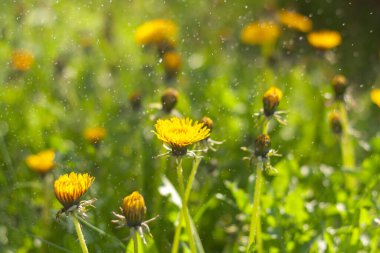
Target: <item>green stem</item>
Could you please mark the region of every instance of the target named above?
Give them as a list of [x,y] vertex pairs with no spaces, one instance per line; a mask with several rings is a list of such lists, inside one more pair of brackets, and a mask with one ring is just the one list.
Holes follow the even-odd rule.
[[270,120],[270,118],[269,120],[266,116],[263,122],[263,125],[262,134],[265,134],[265,136],[268,132],[268,128]]
[[348,117],[347,116],[347,112],[343,102],[339,102],[338,107],[339,105],[339,110],[341,115],[342,131],[341,141],[342,161],[343,167],[349,169],[354,169],[355,167],[355,157],[353,144],[348,131],[349,127]]
[[88,253],[88,251],[83,234],[81,228],[80,224],[75,214],[71,214],[72,219],[77,233],[81,248],[83,253]]
[[7,180],[5,180],[8,185],[13,185],[13,175],[15,170],[14,169],[13,165],[12,160],[8,151],[7,146],[5,142],[4,137],[0,131],[0,151],[4,160],[7,170],[6,169],[7,176]]
[[[138,253],[138,241],[137,234],[138,234],[136,230],[134,228],[133,237],[134,249],[134,253]],[[126,253],[127,253],[127,247],[126,249]]]
[[[195,158],[190,175],[186,186],[184,200],[182,204],[187,206],[188,201],[190,196],[192,185],[201,160],[201,158]],[[180,234],[182,226],[182,218],[183,220],[182,212],[180,212],[179,215],[178,220],[178,224],[175,231],[171,253],[175,253],[178,252]]]
[[185,227],[187,234],[190,247],[190,252],[193,253],[197,253],[196,248],[194,240],[192,233],[191,225],[189,217],[189,213],[185,197],[185,192],[183,180],[182,165],[182,159],[180,158],[176,160],[177,164],[177,173],[179,186],[179,190],[181,198],[182,205],[181,209],[185,222]]
[[[263,165],[261,160],[260,159],[257,161],[256,178],[254,196],[252,211],[251,216],[251,220],[249,236],[248,244],[246,250],[247,253],[249,253],[251,245],[255,242],[255,237],[260,233],[257,233],[258,227],[259,226],[260,226],[259,222],[260,208],[260,200],[261,190],[263,178],[262,169],[263,171]],[[261,242],[261,238],[257,238],[259,242],[259,239]]]

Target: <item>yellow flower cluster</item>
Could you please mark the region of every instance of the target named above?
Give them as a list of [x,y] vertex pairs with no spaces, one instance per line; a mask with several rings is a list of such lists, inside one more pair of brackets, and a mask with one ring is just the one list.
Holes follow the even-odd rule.
[[21,71],[26,71],[30,69],[34,61],[34,59],[33,54],[28,51],[24,50],[19,50],[12,53],[12,65],[14,69]]
[[280,28],[276,23],[272,22],[265,21],[262,21],[258,22],[254,22],[244,27],[240,35],[241,41],[246,44],[251,45],[269,44],[275,42],[281,33]]
[[58,201],[63,205],[66,210],[74,205],[78,205],[81,197],[86,193],[93,182],[95,178],[86,173],[84,174],[78,174],[71,172],[70,174],[66,174],[59,177],[54,183],[54,189],[55,195]]
[[311,19],[296,12],[284,10],[278,13],[278,18],[280,22],[281,23],[291,29],[293,29],[302,32],[309,32],[312,28],[312,23]]
[[307,37],[309,43],[314,47],[319,49],[326,50],[334,48],[341,44],[342,39],[340,33],[336,31],[330,30],[320,30],[322,31],[317,31],[309,33]]
[[103,140],[106,135],[106,131],[104,128],[100,127],[96,127],[92,128],[89,128],[85,129],[84,134],[85,139],[90,142],[94,144],[98,143],[99,141]]
[[39,173],[43,174],[48,172],[49,171],[54,168],[55,164],[54,162],[55,156],[55,152],[52,150],[46,150],[36,154],[27,156],[26,161],[27,166],[32,170]]
[[146,22],[138,27],[135,34],[135,39],[138,44],[143,45],[159,45],[163,43],[175,44],[175,38],[177,34],[177,26],[173,21],[165,19],[157,19]]

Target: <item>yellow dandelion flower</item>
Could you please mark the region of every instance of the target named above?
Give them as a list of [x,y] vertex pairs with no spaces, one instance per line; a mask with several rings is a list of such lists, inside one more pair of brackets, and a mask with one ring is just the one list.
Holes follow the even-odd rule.
[[180,69],[181,65],[181,57],[178,52],[172,51],[164,54],[163,60],[163,64],[166,71],[171,73],[175,73],[176,72]]
[[281,90],[276,87],[272,86],[264,93],[263,100],[263,105],[264,113],[266,116],[270,116],[273,115],[279,104],[281,100],[283,95]]
[[373,103],[375,103],[379,108],[380,106],[380,89],[373,89],[370,94],[371,99]]
[[272,22],[262,21],[258,22],[255,22],[245,26],[241,32],[240,38],[242,42],[246,44],[251,45],[269,44],[275,42],[279,36],[281,31],[278,25]]
[[293,29],[302,32],[309,32],[312,28],[312,23],[311,19],[296,12],[285,10],[278,12],[278,18],[281,23],[291,29]]
[[65,210],[70,209],[73,205],[77,206],[81,197],[86,193],[93,182],[95,178],[86,173],[84,174],[77,174],[73,172],[69,174],[61,175],[54,183],[54,189],[55,195],[58,201],[63,205]]
[[177,34],[177,26],[173,21],[165,19],[157,19],[146,22],[138,27],[135,34],[135,39],[138,44],[143,45],[159,45],[163,43],[175,44],[175,38]]
[[34,59],[33,55],[29,51],[23,50],[19,50],[12,53],[12,65],[14,69],[21,71],[26,71],[30,69],[34,61]]
[[187,154],[187,147],[206,138],[210,135],[210,130],[203,123],[199,123],[196,121],[193,125],[192,120],[188,119],[171,118],[164,120],[159,119],[155,125],[156,132],[154,132],[158,138],[168,145],[169,145],[171,149],[171,153],[176,156],[182,156]]
[[133,193],[127,196],[123,199],[122,207],[123,213],[125,216],[128,226],[133,227],[140,226],[143,221],[144,221],[144,217],[146,212],[146,208],[143,196],[139,193],[139,192],[135,191]]
[[342,40],[340,33],[336,31],[330,30],[320,30],[322,31],[317,31],[309,33],[307,36],[308,42],[314,47],[319,49],[326,50],[334,48],[341,44]]
[[94,144],[98,143],[99,141],[103,140],[106,135],[106,131],[104,128],[100,127],[96,127],[92,128],[89,128],[85,129],[84,134],[85,139],[90,142]]
[[49,171],[54,168],[55,164],[54,162],[55,156],[55,152],[52,150],[46,150],[36,154],[27,156],[26,161],[27,166],[32,170],[39,173],[43,174],[48,172]]

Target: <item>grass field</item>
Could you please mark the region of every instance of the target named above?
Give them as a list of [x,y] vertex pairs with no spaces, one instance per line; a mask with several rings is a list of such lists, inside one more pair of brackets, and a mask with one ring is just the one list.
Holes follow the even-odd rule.
[[[282,0],[258,1],[167,1],[139,0],[81,1],[20,0],[1,2],[0,27],[0,207],[0,252],[145,252],[149,253],[186,252],[212,253],[263,252],[378,252],[380,241],[380,138],[379,132],[380,116],[380,6],[378,1],[288,1]],[[59,177],[72,172],[90,174],[89,178]],[[151,237],[143,222],[156,217],[149,225]],[[145,245],[138,232],[144,232]]]

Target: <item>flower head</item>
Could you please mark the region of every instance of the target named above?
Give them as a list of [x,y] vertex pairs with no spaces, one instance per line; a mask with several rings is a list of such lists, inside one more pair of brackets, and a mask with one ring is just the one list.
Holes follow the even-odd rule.
[[26,161],[27,166],[32,170],[39,173],[44,174],[53,169],[55,165],[54,161],[55,157],[55,152],[52,150],[46,150],[36,154],[27,156]]
[[12,53],[12,65],[14,69],[21,71],[26,71],[30,69],[34,61],[34,57],[33,56],[29,51],[23,50],[19,50]]
[[136,91],[132,93],[128,96],[128,99],[132,108],[134,111],[138,111],[142,106],[142,94],[140,92]]
[[337,99],[342,100],[344,97],[345,92],[347,88],[347,80],[345,76],[341,75],[337,75],[333,77],[332,81],[332,85],[334,90],[336,100]]
[[206,116],[204,116],[201,120],[202,123],[209,129],[210,129],[210,133],[212,131],[213,127],[213,120],[210,118]]
[[320,30],[322,31],[317,31],[309,33],[307,37],[309,43],[314,47],[319,49],[326,50],[334,48],[341,44],[342,39],[340,33],[336,31],[330,30]]
[[132,227],[139,226],[143,222],[146,211],[146,208],[143,196],[138,192],[136,191],[131,194],[127,196],[123,199],[122,208],[124,216],[125,215],[128,226]]
[[171,52],[166,52],[163,57],[163,65],[166,73],[168,77],[173,77],[177,74],[181,67],[181,58],[180,54],[174,51],[169,51]]
[[278,18],[281,23],[291,29],[293,29],[302,32],[309,32],[312,28],[312,21],[307,17],[300,14],[296,12],[284,10],[278,13]]
[[265,134],[262,134],[258,136],[255,142],[255,148],[254,152],[256,157],[266,157],[271,148],[271,141],[269,135]]
[[375,103],[379,108],[380,106],[380,89],[373,89],[370,94],[371,99],[373,103]]
[[92,127],[94,128],[89,128],[85,129],[84,134],[85,139],[90,142],[94,144],[96,144],[102,140],[103,140],[106,135],[106,131],[104,128],[100,127]]
[[243,43],[250,45],[255,45],[268,44],[272,43],[276,41],[280,34],[280,29],[278,25],[272,22],[262,21],[258,22],[254,22],[244,27],[242,31],[241,30],[240,38]]
[[76,174],[74,171],[69,174],[61,175],[54,183],[54,190],[57,200],[64,206],[64,211],[69,211],[74,205],[74,207],[79,205],[80,198],[86,193],[93,182],[95,178],[86,173],[84,174]]
[[157,19],[146,22],[138,27],[135,34],[135,39],[138,44],[143,45],[151,45],[160,46],[164,44],[167,44],[171,45],[175,44],[175,38],[177,34],[177,26],[173,21],[165,19]]
[[283,95],[281,90],[276,87],[272,86],[264,93],[263,100],[263,104],[264,114],[269,117],[270,116],[272,116],[276,110],[281,100]]
[[187,147],[206,138],[210,135],[210,130],[203,123],[199,123],[196,121],[193,125],[192,120],[188,119],[189,118],[184,119],[174,118],[162,120],[160,118],[155,125],[156,132],[154,131],[157,137],[170,147],[172,154],[176,156],[182,156],[187,154]]
[[330,125],[330,127],[335,134],[341,134],[342,132],[342,126],[341,117],[339,113],[335,111],[333,111],[329,113],[328,118]]

